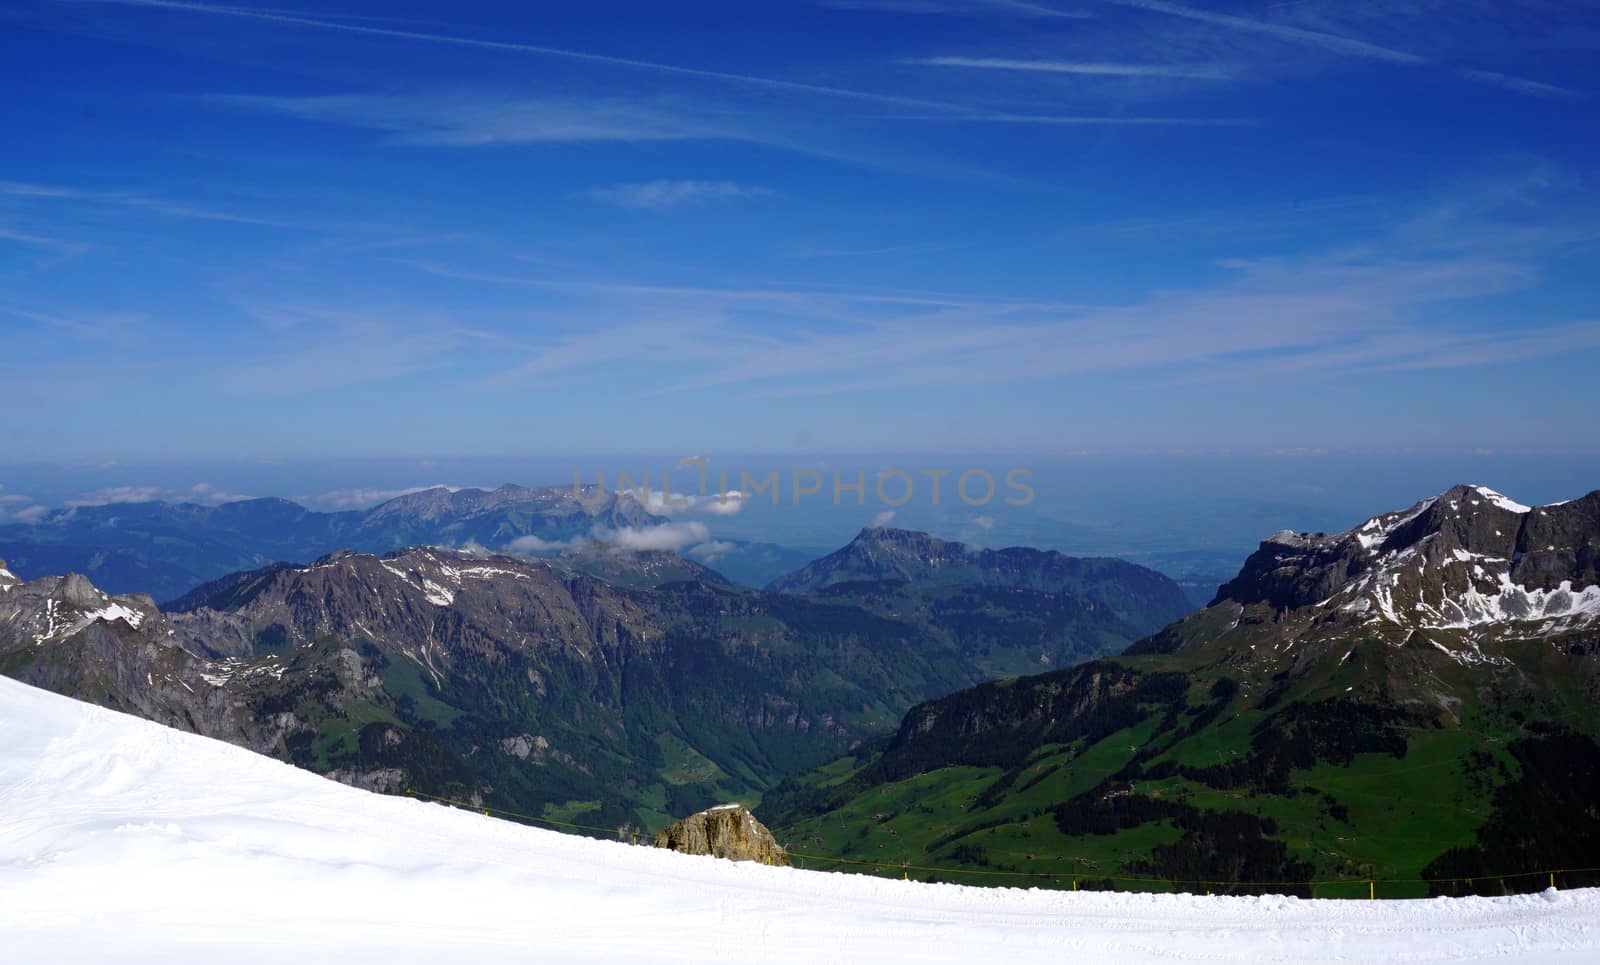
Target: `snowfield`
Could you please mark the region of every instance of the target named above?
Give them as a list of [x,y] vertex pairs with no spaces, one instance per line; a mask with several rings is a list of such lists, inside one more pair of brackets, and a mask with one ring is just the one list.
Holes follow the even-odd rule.
[[104,962],[428,962],[917,962],[1428,962],[1488,958],[1541,962],[1600,962],[1600,889],[1511,898],[1383,902],[1128,895],[982,889],[743,865],[567,836],[423,803],[361,792],[232,747],[0,679],[0,958],[15,963]]

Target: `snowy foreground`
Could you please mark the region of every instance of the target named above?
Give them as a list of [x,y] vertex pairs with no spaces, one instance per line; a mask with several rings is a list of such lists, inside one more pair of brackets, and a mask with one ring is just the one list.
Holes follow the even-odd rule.
[[432,805],[360,792],[236,748],[65,699],[0,677],[0,957],[9,962],[761,962],[1298,961],[1441,961],[1505,956],[1517,961],[1600,962],[1600,889],[1513,898],[1384,902],[1128,895],[977,889],[743,865],[561,835]]

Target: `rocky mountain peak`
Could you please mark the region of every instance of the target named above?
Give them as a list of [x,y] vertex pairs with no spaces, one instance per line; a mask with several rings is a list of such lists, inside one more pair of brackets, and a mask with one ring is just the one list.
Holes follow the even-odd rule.
[[111,596],[98,589],[87,577],[76,573],[22,582],[0,564],[0,638],[41,646],[70,638],[98,624],[109,625],[120,624],[135,630],[142,628],[156,639],[165,639],[166,628],[154,603],[147,594]]
[[870,551],[881,548],[899,554],[930,560],[952,555],[962,555],[968,550],[965,544],[949,542],[927,533],[884,526],[869,526],[862,529],[852,541],[851,546],[864,551]]
[[69,573],[57,580],[52,595],[60,601],[82,608],[91,608],[107,599],[106,595],[96,587],[86,576],[76,573]]
[[[1577,500],[1540,507],[1525,506],[1483,485],[1458,485],[1406,509],[1380,514],[1341,534],[1279,532],[1266,540],[1245,564],[1238,577],[1221,588],[1217,601],[1249,606],[1265,604],[1280,612],[1307,610],[1338,621],[1376,627],[1551,635],[1600,620],[1600,490]],[[1513,631],[1508,625],[1532,623]]]

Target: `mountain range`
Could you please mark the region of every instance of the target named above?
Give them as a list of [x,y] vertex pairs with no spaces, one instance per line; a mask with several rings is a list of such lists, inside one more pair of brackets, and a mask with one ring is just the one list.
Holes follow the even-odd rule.
[[[159,608],[149,595],[109,595],[81,575],[0,580],[0,671],[29,683],[252,748],[376,791],[415,789],[558,819],[651,828],[724,799],[755,800],[776,781],[890,730],[912,704],[988,679],[1118,653],[1141,634],[1137,627],[1182,615],[1183,593],[1168,579],[1137,567],[1105,571],[1092,584],[1106,598],[1153,601],[1148,613],[1129,602],[1116,608],[1039,576],[1025,586],[949,581],[840,582],[813,593],[777,593],[738,587],[697,563],[663,552],[634,553],[591,545],[581,551],[535,560],[417,546],[381,554],[341,550],[306,564],[276,563],[216,579]],[[459,518],[443,498],[411,501],[404,518],[416,527]],[[868,529],[852,543],[857,553],[913,542],[916,534]],[[1033,561],[1050,573],[1074,571],[1057,553]]]
[[802,593],[823,591],[854,583],[902,583],[921,587],[966,586],[1002,587],[1077,595],[1099,605],[1140,634],[1152,632],[1191,609],[1186,598],[1172,580],[1148,569],[1113,558],[1082,558],[1026,547],[985,549],[945,540],[924,533],[885,527],[868,527],[844,547],[770,583],[767,588],[775,592]]
[[[865,743],[846,757],[787,781],[766,796],[764,817],[792,849],[852,858],[1020,876],[1014,881],[1093,887],[1112,875],[1194,883],[1252,882],[1241,889],[1363,896],[1382,878],[1389,895],[1536,890],[1549,884],[1541,870],[1600,867],[1600,569],[1600,491],[1566,503],[1528,508],[1482,486],[1460,486],[1337,534],[1281,532],[1266,540],[1209,605],[1137,643],[1124,656],[968,689],[913,707],[893,736]],[[1592,872],[1570,872],[1566,884],[1600,881]]]
[[[0,546],[15,571],[32,576],[75,571],[91,577],[100,588],[112,593],[144,592],[161,601],[173,600],[209,580],[280,561],[306,562],[341,548],[378,553],[419,545],[516,551],[517,555],[553,556],[568,548],[576,549],[572,565],[606,562],[582,548],[596,537],[663,525],[669,520],[648,511],[631,492],[604,491],[598,487],[529,487],[507,484],[493,490],[436,487],[399,496],[362,511],[317,512],[280,498],[245,499],[213,506],[159,501],[70,506],[51,511],[35,523],[0,525]],[[721,540],[705,544],[704,556],[741,584],[758,586],[810,560],[809,554],[761,542]]]

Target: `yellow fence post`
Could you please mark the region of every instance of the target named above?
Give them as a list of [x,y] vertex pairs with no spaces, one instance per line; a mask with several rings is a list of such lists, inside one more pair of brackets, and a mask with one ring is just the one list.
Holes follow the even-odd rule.
[[1552,871],[1550,874],[1550,889],[1556,889],[1557,885],[1556,884],[1555,872]]
[[1375,881],[1369,881],[1369,900],[1375,900]]

